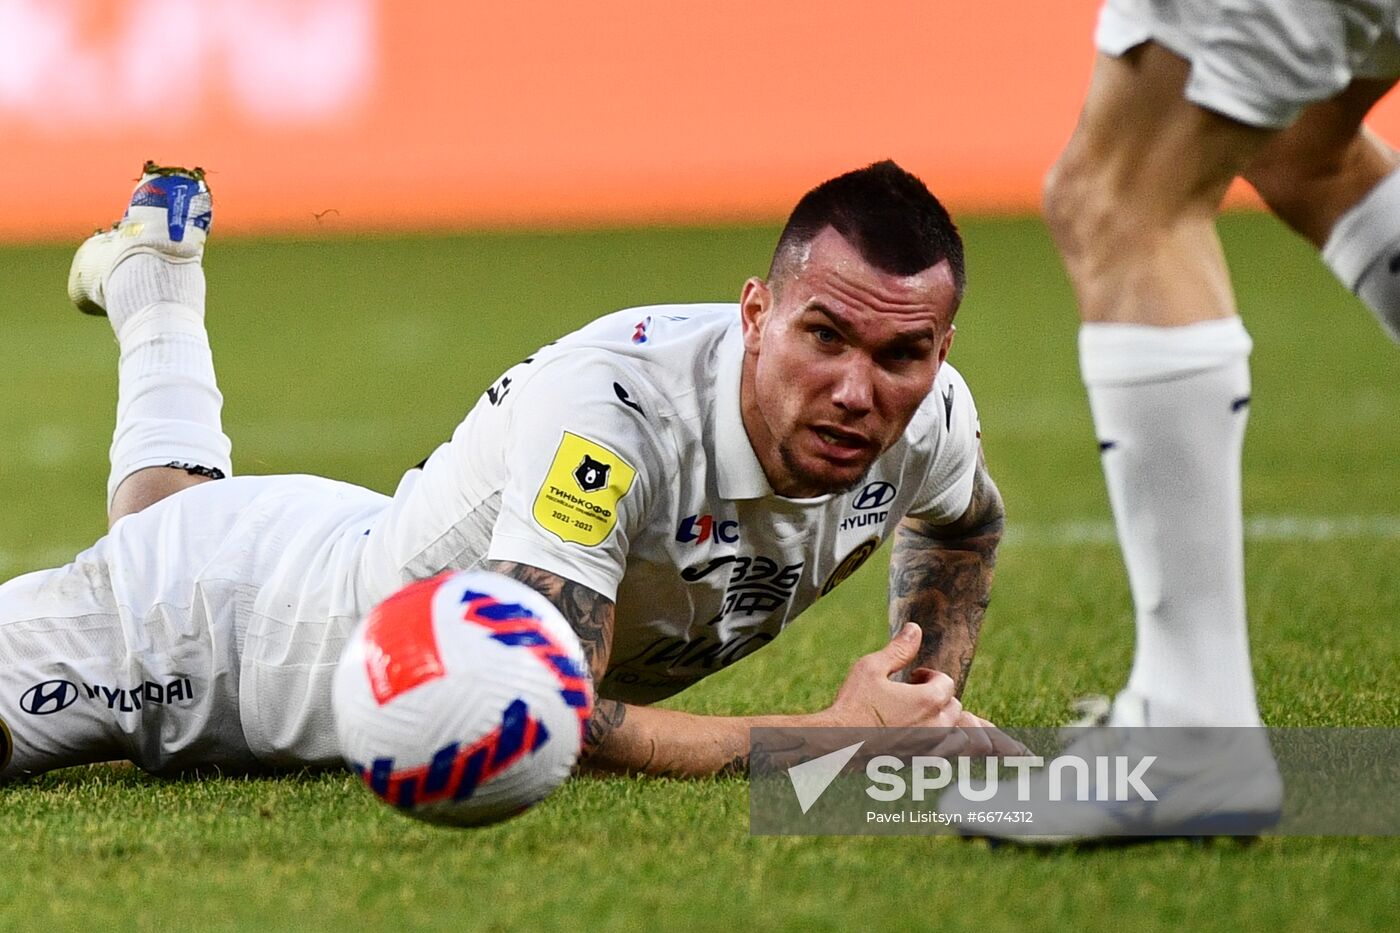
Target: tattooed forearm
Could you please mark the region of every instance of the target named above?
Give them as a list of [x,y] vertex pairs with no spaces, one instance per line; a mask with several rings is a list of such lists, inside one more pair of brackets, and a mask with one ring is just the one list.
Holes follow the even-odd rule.
[[495,561],[488,564],[489,569],[521,581],[546,596],[560,611],[575,631],[583,648],[593,681],[595,697],[594,711],[585,731],[583,755],[588,756],[601,745],[608,735],[620,728],[626,716],[625,704],[597,697],[598,687],[607,671],[615,614],[613,602],[589,588],[549,572],[527,565],[511,562]]
[[601,680],[606,671],[612,637],[614,617],[614,603],[591,589],[552,573],[527,565],[511,562],[495,561],[488,564],[488,569],[521,581],[543,594],[558,608],[575,631],[582,645],[596,686]]
[[718,770],[717,776],[747,776],[750,769],[750,760],[749,755],[742,754],[734,757]]
[[615,700],[597,698],[593,710],[585,731],[584,740],[584,756],[590,754],[600,746],[608,736],[621,727],[626,717],[627,705]]
[[951,525],[934,526],[908,519],[897,529],[890,564],[889,599],[891,629],[896,631],[910,620],[920,625],[924,633],[919,653],[912,666],[933,668],[953,676],[960,696],[967,679],[990,594],[997,548],[1002,533],[1004,510],[1000,496],[979,456],[970,505],[961,519]]

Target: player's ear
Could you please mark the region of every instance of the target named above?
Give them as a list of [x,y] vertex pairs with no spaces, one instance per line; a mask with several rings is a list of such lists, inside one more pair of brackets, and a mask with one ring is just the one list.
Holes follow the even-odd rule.
[[953,343],[956,332],[956,326],[950,323],[946,331],[939,350],[938,361],[940,367],[946,359]]
[[764,320],[773,303],[772,290],[762,278],[751,277],[744,283],[740,305],[741,323],[745,349],[751,351],[757,350],[761,342],[761,333]]

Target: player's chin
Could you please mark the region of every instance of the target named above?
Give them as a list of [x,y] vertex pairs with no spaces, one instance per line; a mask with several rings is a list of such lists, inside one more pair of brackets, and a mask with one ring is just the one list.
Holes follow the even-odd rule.
[[836,460],[819,455],[814,455],[806,459],[801,474],[806,485],[813,490],[812,496],[839,494],[850,491],[864,479],[873,464],[874,456],[855,458],[843,458]]

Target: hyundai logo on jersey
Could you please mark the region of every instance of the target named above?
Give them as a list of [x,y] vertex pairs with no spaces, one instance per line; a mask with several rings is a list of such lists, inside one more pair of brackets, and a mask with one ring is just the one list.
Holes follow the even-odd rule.
[[715,540],[730,544],[737,543],[739,539],[738,522],[734,520],[715,520],[713,515],[690,515],[680,523],[676,536],[676,541],[685,542],[704,543],[713,536]]
[[866,485],[855,498],[852,504],[856,510],[867,510],[881,507],[892,501],[896,493],[896,487],[890,483],[882,481],[875,481]]
[[20,702],[21,708],[27,713],[34,715],[46,715],[58,712],[73,704],[80,694],[76,685],[66,680],[50,680],[35,685],[25,692]]

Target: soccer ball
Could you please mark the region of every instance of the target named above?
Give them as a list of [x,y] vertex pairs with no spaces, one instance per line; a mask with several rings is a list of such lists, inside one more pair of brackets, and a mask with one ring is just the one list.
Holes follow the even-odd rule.
[[552,603],[527,585],[496,573],[478,570],[444,574],[407,586],[378,605],[353,633],[335,672],[332,699],[342,756],[375,796],[409,816],[431,822],[462,826],[492,823],[514,816],[546,797],[566,780],[580,752],[584,727],[592,710],[592,692],[584,654],[576,635]]

